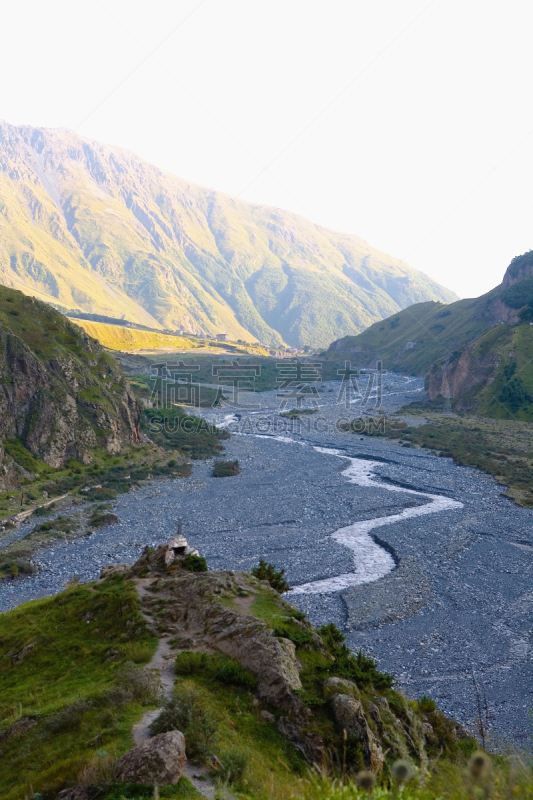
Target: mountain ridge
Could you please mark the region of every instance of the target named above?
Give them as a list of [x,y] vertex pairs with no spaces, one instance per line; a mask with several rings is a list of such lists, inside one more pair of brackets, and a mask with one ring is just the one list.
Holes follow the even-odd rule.
[[323,346],[341,332],[355,332],[419,299],[453,300],[456,296],[420,272],[375,249],[355,235],[334,232],[290,212],[240,200],[214,190],[195,185],[151,165],[126,149],[101,144],[62,130],[0,124],[0,281],[67,308],[127,319],[154,327],[228,333],[232,339]]

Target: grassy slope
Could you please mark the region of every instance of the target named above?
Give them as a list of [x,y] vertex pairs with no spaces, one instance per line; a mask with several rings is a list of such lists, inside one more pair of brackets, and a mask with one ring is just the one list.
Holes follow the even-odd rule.
[[[218,342],[184,337],[161,333],[139,330],[119,325],[76,319],[71,319],[72,323],[77,325],[108,349],[125,352],[134,352],[142,350],[163,350],[175,352],[197,350],[214,347],[224,352],[230,352],[229,347],[227,351]],[[264,356],[268,353],[264,348],[241,345],[237,345],[232,347],[237,355],[244,353],[251,353]]]
[[125,318],[155,327],[199,329],[211,334],[225,329],[231,338],[256,339],[270,343],[325,345],[340,334],[355,332],[408,304],[429,299],[452,301],[455,296],[421,273],[370,247],[357,237],[329,231],[291,213],[246,203],[193,185],[160,171],[128,152],[69,135],[66,145],[63,132],[2,125],[0,213],[9,223],[0,232],[1,281],[52,298],[65,307]]
[[134,351],[150,349],[165,349],[169,350],[194,349],[201,346],[198,340],[161,333],[137,330],[122,326],[84,320],[73,320],[72,322],[85,330],[91,336],[96,339],[104,346],[112,350],[125,351]]
[[[58,789],[75,783],[81,773],[108,782],[113,759],[132,747],[131,726],[154,701],[150,686],[138,689],[138,669],[130,665],[147,663],[157,642],[147,631],[132,583],[116,576],[101,583],[73,587],[53,598],[33,602],[0,616],[0,731],[22,718],[36,718],[36,726],[0,742],[0,794],[4,800],[24,800],[41,791],[45,800],[53,800]],[[211,745],[224,763],[239,761],[246,767],[231,788],[236,797],[258,800],[331,800],[369,796],[359,792],[348,776],[343,787],[310,776],[299,753],[261,716],[250,689],[210,667],[209,656],[203,667],[197,657],[183,670],[188,656],[181,654],[175,694],[193,691],[209,722],[215,723],[216,733]],[[390,708],[406,722],[421,712],[435,732],[434,769],[421,790],[416,779],[402,797],[429,800],[449,798],[532,796],[532,778],[515,767],[511,779],[508,761],[496,758],[491,778],[493,794],[479,794],[467,776],[465,761],[473,742],[454,743],[447,720],[435,710],[407,700],[393,690],[382,687],[378,693],[387,695]],[[257,592],[249,611],[295,642],[303,668],[304,698],[313,710],[312,729],[328,738],[330,745],[343,739],[334,731],[320,688],[324,676],[342,673],[340,650],[333,649],[327,657],[308,645],[312,635],[307,624],[276,595],[264,587]],[[149,787],[120,787],[109,784],[98,793],[105,800],[151,798]],[[360,685],[362,701],[367,713],[375,691],[363,672]],[[162,789],[161,797],[194,797],[184,780],[174,789]],[[386,779],[383,788],[376,791],[375,798],[399,797],[396,791],[388,792]],[[226,597],[223,604],[236,608],[239,598]],[[388,713],[381,709],[382,721],[387,726]],[[343,775],[342,758],[336,768]]]
[[[450,351],[462,346],[483,332],[487,326],[480,315],[478,301],[462,300],[446,306],[440,303],[431,302],[416,304],[380,322],[375,323],[361,334],[351,337],[346,337],[337,344],[338,350],[333,350],[333,346],[328,352],[328,358],[334,359],[341,356],[344,351],[358,352],[357,348],[361,348],[361,359],[363,364],[369,363],[377,357],[382,359],[384,368],[421,376],[427,372],[434,361]],[[408,342],[415,342],[412,349],[404,349]]]
[[[22,800],[32,791],[62,787],[75,779],[82,765],[103,749],[117,755],[131,747],[131,724],[140,713],[139,701],[113,703],[110,692],[119,690],[121,667],[132,657],[141,663],[149,660],[156,644],[139,612],[136,592],[132,586],[119,580],[110,580],[99,586],[87,585],[72,588],[57,597],[32,602],[0,616],[0,724],[2,728],[23,717],[35,717],[39,723],[23,736],[12,737],[1,745],[0,794],[4,800]],[[11,657],[27,646],[32,647],[16,661]]]

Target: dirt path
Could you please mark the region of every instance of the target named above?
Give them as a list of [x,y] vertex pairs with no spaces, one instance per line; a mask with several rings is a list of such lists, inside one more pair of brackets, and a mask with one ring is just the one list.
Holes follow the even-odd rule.
[[[158,646],[151,660],[147,666],[158,671],[161,677],[164,697],[168,699],[172,697],[175,680],[175,676],[173,662],[174,656],[167,636],[162,636],[159,640]],[[211,778],[207,766],[194,765],[187,761],[183,773],[196,790],[202,795],[210,800],[214,800],[216,792],[216,786]],[[163,709],[159,708],[145,713],[132,729],[133,739],[137,746],[150,738],[149,727]],[[156,625],[152,616],[144,610],[142,600],[148,594],[147,589],[154,579],[150,578],[136,578],[135,582],[141,603],[141,612],[152,629],[156,632]]]

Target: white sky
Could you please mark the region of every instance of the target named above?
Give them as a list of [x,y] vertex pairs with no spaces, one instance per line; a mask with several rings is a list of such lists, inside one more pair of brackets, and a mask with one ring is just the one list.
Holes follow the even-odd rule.
[[88,137],[129,148],[159,166],[192,181],[253,201],[290,209],[331,228],[353,233],[424,271],[462,296],[477,296],[499,283],[510,258],[533,247],[533,125],[531,37],[533,6],[528,0],[240,0],[48,0],[20,0],[1,6],[0,117],[15,124],[70,128]]

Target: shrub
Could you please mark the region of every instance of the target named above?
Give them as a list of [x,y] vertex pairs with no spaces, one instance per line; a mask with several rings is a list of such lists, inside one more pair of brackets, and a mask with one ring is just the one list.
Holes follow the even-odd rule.
[[162,695],[162,686],[160,677],[156,672],[146,668],[142,668],[131,662],[126,662],[117,676],[116,688],[110,689],[107,693],[108,700],[117,705],[125,705],[129,703],[139,703],[143,705],[148,705],[160,702]]
[[189,684],[183,684],[178,687],[176,696],[167,701],[162,711],[150,726],[149,731],[152,736],[174,730],[182,731],[187,744],[187,753],[189,757],[205,761],[211,753],[213,741],[216,735],[219,723],[218,717],[208,708],[204,697],[198,688]]
[[185,651],[177,655],[175,662],[175,673],[181,675],[190,675],[202,672],[205,668],[208,654],[204,652],[190,651]]
[[237,783],[243,780],[249,761],[249,756],[247,752],[238,748],[234,747],[229,750],[221,754],[222,771],[222,775],[225,781],[229,783]]
[[86,700],[77,700],[62,709],[58,714],[48,719],[45,724],[47,729],[54,734],[71,731],[75,730],[80,727],[83,717],[89,706]]
[[190,553],[182,562],[182,567],[189,571],[196,572],[204,572],[208,571],[207,561],[206,561],[205,557],[197,556]]
[[303,622],[306,618],[306,613],[302,611],[295,609],[291,609],[290,614],[293,618],[299,621]]
[[257,681],[254,675],[235,660],[225,656],[220,656],[217,660],[218,662],[216,671],[213,677],[225,683],[241,686],[248,689],[253,690],[257,687]]
[[435,701],[430,698],[426,696],[422,696],[418,701],[418,706],[421,711],[425,713],[431,713],[435,711],[437,707]]
[[290,586],[284,578],[285,573],[285,569],[277,570],[273,564],[267,562],[263,559],[261,559],[257,567],[252,568],[252,575],[260,580],[266,580],[270,585],[273,588],[281,594],[289,590]]
[[241,470],[237,459],[234,461],[216,461],[214,465],[213,476],[218,478],[223,477],[235,476],[240,474]]
[[89,520],[89,525],[93,528],[101,528],[115,524],[120,522],[119,517],[113,513],[107,512],[102,513],[97,511],[94,511]]
[[508,382],[500,391],[499,398],[502,403],[508,404],[512,411],[517,411],[521,406],[533,403],[533,397],[526,387],[522,379],[515,375]]
[[283,626],[278,626],[273,629],[273,634],[278,637],[286,638],[293,642],[298,647],[309,644],[314,640],[312,634],[309,630],[300,627],[296,628],[285,627]]
[[52,513],[56,509],[56,505],[57,504],[53,503],[47,506],[41,506],[37,508],[33,511],[33,515],[37,517],[41,517],[46,516]]
[[335,659],[334,663],[328,669],[329,674],[349,679],[361,687],[372,685],[379,690],[386,690],[392,687],[394,679],[391,674],[378,672],[376,661],[365,656],[361,651],[355,656],[345,643],[345,636],[331,623],[321,627],[318,631],[323,640],[330,650]]
[[153,651],[152,647],[147,643],[140,641],[134,641],[124,646],[123,650],[128,660],[137,665],[146,664],[151,660]]

